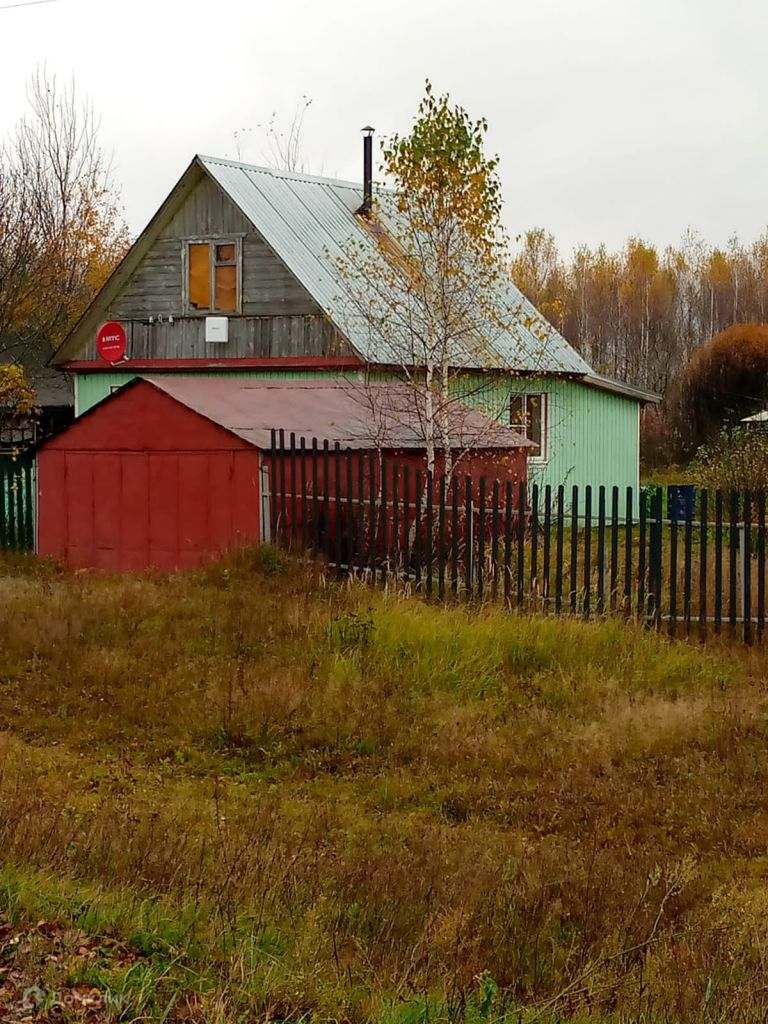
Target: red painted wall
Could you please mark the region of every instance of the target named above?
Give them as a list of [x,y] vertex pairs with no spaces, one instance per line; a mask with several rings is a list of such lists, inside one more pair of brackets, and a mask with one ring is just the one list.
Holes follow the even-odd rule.
[[38,553],[60,559],[70,566],[115,570],[156,568],[166,570],[198,566],[231,546],[260,539],[259,450],[169,398],[147,383],[139,382],[85,416],[40,448],[38,455]]

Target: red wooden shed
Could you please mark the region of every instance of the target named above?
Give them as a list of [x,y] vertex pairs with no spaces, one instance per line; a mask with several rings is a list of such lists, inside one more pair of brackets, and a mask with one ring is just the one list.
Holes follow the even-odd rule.
[[[426,457],[406,384],[380,384],[362,387],[353,383],[164,376],[134,380],[41,445],[37,454],[38,552],[79,568],[171,570],[198,566],[231,547],[269,539],[270,466],[280,462],[269,458],[272,429],[340,445],[353,451],[376,450],[423,468]],[[525,481],[527,441],[508,429],[499,427],[474,410],[461,414],[459,446],[466,450],[471,432],[484,440],[465,455],[464,472],[481,472],[504,481]]]

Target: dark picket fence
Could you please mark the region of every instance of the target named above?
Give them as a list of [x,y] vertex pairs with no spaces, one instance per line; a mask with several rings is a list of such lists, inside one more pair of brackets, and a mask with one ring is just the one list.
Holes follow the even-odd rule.
[[277,433],[268,456],[270,484],[270,537],[282,547],[304,549],[323,556],[339,576],[352,572],[366,575],[373,583],[400,582],[429,597],[457,601],[503,600],[511,608],[547,614],[567,614],[590,618],[612,614],[640,620],[671,635],[726,634],[749,643],[764,639],[766,614],[766,494],[663,488],[543,487],[455,475],[449,482],[407,462],[387,462],[375,452],[356,452]]
[[0,453],[0,548],[21,551],[34,549],[34,458],[27,456],[18,456]]

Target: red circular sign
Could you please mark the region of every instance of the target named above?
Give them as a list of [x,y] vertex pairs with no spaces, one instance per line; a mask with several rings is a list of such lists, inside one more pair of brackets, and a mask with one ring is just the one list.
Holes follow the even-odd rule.
[[126,333],[122,325],[113,321],[104,324],[99,328],[96,340],[97,351],[102,358],[111,363],[115,363],[124,357],[126,350],[127,342]]

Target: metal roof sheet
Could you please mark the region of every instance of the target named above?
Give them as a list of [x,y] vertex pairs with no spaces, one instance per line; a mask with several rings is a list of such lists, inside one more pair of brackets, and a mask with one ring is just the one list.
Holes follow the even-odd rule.
[[[163,376],[141,378],[182,404],[259,448],[270,446],[272,429],[293,433],[299,438],[324,440],[357,449],[395,448],[424,449],[424,434],[419,425],[418,397],[408,384],[347,382],[257,380],[243,378]],[[470,447],[511,449],[531,447],[531,443],[518,433],[475,410],[470,410],[456,402],[450,408],[451,445],[458,449]]]
[[[272,249],[339,328],[364,360],[377,363],[399,363],[404,361],[398,352],[384,350],[381,338],[373,337],[369,322],[353,313],[365,281],[358,281],[353,285],[338,269],[338,262],[348,257],[353,245],[362,246],[363,262],[367,253],[373,257],[377,243],[355,215],[363,200],[362,187],[352,183],[256,167],[212,157],[199,156],[200,163],[250,221]],[[465,368],[507,368],[527,373],[584,374],[592,373],[588,364],[553,327],[542,341],[527,324],[543,318],[510,280],[499,293],[499,301],[513,325],[509,330],[490,329],[484,341],[488,351],[480,358],[465,349],[455,351],[455,366]],[[386,202],[381,206],[386,216]]]
[[583,379],[585,383],[597,389],[617,394],[644,403],[659,404],[663,398],[660,394],[638,386],[632,385],[605,375],[593,373],[589,373]]

